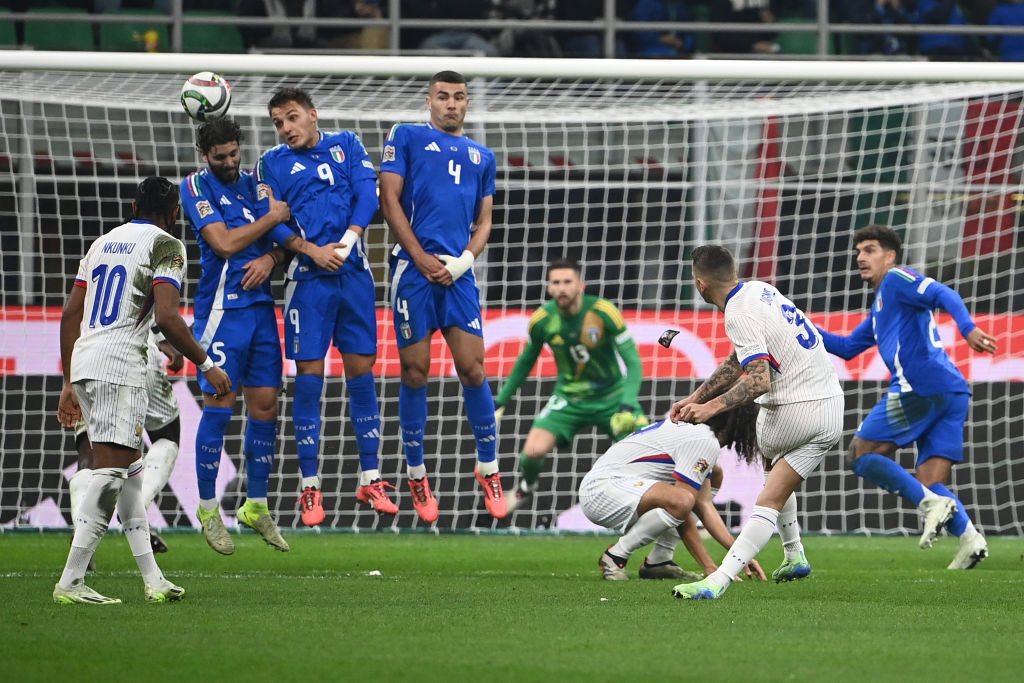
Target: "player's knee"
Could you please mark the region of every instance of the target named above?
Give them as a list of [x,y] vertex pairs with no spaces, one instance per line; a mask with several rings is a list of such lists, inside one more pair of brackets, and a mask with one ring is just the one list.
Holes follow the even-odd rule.
[[401,382],[410,388],[415,389],[421,388],[427,384],[428,370],[417,365],[402,363],[401,368]]
[[480,386],[486,381],[486,376],[482,362],[474,361],[468,364],[456,363],[456,370],[461,383],[464,385],[473,387]]

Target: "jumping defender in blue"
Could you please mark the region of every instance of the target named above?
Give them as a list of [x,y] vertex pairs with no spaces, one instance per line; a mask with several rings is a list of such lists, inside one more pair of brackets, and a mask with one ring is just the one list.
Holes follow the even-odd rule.
[[[959,549],[948,569],[971,569],[988,556],[987,543],[968,517],[963,505],[946,486],[953,463],[963,462],[963,430],[968,411],[970,391],[964,377],[948,357],[939,338],[932,311],[940,307],[952,315],[962,336],[974,351],[992,353],[996,350],[995,339],[975,325],[960,296],[948,287],[905,267],[897,267],[902,245],[898,235],[890,228],[871,224],[855,232],[854,239],[860,276],[877,290],[870,314],[847,338],[820,330],[827,351],[848,360],[875,345],[892,376],[888,395],[874,407],[857,430],[847,458],[855,473],[888,491],[900,495],[918,507],[924,519],[920,547],[930,548],[942,524],[959,539]],[[892,459],[897,449],[916,442],[918,449],[916,479]]]
[[289,550],[270,513],[267,501],[269,476],[273,466],[277,432],[277,398],[281,383],[282,362],[276,315],[268,277],[279,259],[267,232],[289,218],[288,204],[271,199],[261,201],[252,173],[240,170],[242,133],[238,124],[226,117],[201,125],[196,132],[196,147],[208,167],[188,175],[181,183],[182,204],[200,250],[201,277],[195,291],[193,335],[217,366],[227,371],[233,382],[230,393],[218,394],[201,373],[198,380],[204,396],[203,414],[196,432],[196,469],[200,500],[197,516],[209,545],[216,551],[230,556],[235,546],[222,521],[215,490],[225,433],[232,417],[239,385],[242,389],[248,416],[244,439],[248,496],[237,514],[239,522],[257,530],[270,546],[282,551]]
[[401,365],[399,416],[415,512],[427,523],[437,520],[438,504],[430,489],[423,460],[423,440],[427,414],[426,382],[429,373],[431,336],[440,328],[450,350],[463,390],[465,411],[475,436],[478,454],[475,478],[484,490],[486,508],[495,518],[504,518],[507,509],[496,458],[496,428],[492,393],[486,381],[479,292],[472,269],[473,262],[485,247],[491,231],[496,168],[495,157],[489,149],[461,134],[469,102],[465,77],[453,71],[441,71],[430,80],[426,103],[431,119],[423,124],[395,124],[384,143],[381,170],[381,205],[385,217],[397,241],[392,257],[392,309]]
[[[289,227],[312,245],[291,262],[287,272],[285,315],[285,356],[295,361],[296,371],[293,418],[303,490],[299,500],[304,524],[318,526],[324,518],[318,471],[321,399],[324,383],[325,358],[332,341],[341,353],[350,400],[350,416],[359,453],[361,475],[356,499],[380,513],[395,514],[399,508],[389,499],[379,473],[380,417],[373,369],[377,356],[377,321],[374,284],[361,236],[378,208],[375,170],[359,137],[351,131],[321,132],[318,127],[318,113],[309,95],[300,89],[287,88],[277,91],[268,103],[269,114],[283,143],[263,153],[256,172],[257,179],[268,184],[274,196],[288,203],[292,216]],[[293,237],[274,234],[275,241],[289,248]]]

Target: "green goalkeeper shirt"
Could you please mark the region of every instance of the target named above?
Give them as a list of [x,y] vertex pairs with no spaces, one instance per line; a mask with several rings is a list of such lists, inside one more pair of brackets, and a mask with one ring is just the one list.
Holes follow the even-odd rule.
[[[503,406],[516,393],[532,370],[544,345],[549,345],[559,370],[555,392],[573,400],[605,399],[618,392],[624,405],[636,403],[642,379],[642,365],[635,343],[626,327],[621,312],[609,301],[597,296],[584,294],[580,311],[572,316],[563,315],[554,300],[548,301],[531,316],[528,329],[528,343],[518,358],[507,381],[495,401]],[[620,369],[619,355],[628,370],[624,378]]]

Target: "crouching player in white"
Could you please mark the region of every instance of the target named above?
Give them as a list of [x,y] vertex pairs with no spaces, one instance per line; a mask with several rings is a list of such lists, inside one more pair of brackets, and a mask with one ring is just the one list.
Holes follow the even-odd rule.
[[[757,421],[757,443],[771,468],[748,521],[718,569],[702,581],[675,586],[674,595],[680,598],[717,598],[768,542],[778,526],[787,558],[773,576],[777,581],[806,576],[811,570],[804,557],[796,520],[795,489],[817,468],[826,453],[838,442],[842,432],[843,398],[841,386],[817,330],[793,303],[770,284],[754,281],[739,283],[733,254],[721,246],[704,245],[692,251],[692,265],[696,288],[705,300],[724,312],[726,333],[735,350],[692,395],[672,405],[671,420],[703,424],[719,413],[756,401],[761,406]],[[732,385],[718,397],[720,389]]]
[[[166,371],[179,372],[184,364],[184,356],[168,342],[158,328],[152,327],[148,339],[148,353],[149,361],[146,376],[146,389],[148,404],[144,426],[152,444],[144,456],[145,466],[142,485],[143,505],[146,510],[168,482],[178,454],[180,438],[180,411]],[[69,487],[72,523],[77,519],[76,513],[82,492],[86,489],[93,472],[93,451],[84,418],[75,424],[75,437],[78,456],[78,469],[69,480]],[[154,553],[167,552],[168,548],[162,537],[150,528],[150,544]],[[164,358],[169,361],[165,372]],[[94,563],[90,563],[90,571],[95,569]]]
[[[599,565],[606,580],[626,580],[628,576],[625,568],[631,553],[653,542],[654,547],[639,569],[639,578],[699,580],[702,576],[684,570],[674,562],[674,552],[682,533],[688,549],[706,572],[716,568],[704,549],[695,524],[690,520],[692,511],[718,541],[728,548],[733,540],[711,501],[711,475],[723,446],[733,446],[739,456],[750,462],[759,457],[753,429],[757,406],[748,406],[714,418],[706,425],[677,424],[666,421],[656,423],[627,437],[609,448],[583,479],[579,493],[582,510],[591,521],[607,528],[624,530],[624,535],[600,556]],[[746,572],[764,580],[765,576],[757,562],[752,560]]]
[[95,469],[75,514],[75,535],[63,573],[52,594],[55,603],[111,604],[121,600],[104,596],[85,585],[84,576],[89,561],[107,529],[116,506],[129,545],[144,579],[146,601],[163,602],[181,599],[185,590],[164,578],[150,547],[149,530],[142,494],[141,436],[148,403],[145,385],[148,328],[154,318],[171,343],[196,364],[219,393],[230,391],[231,383],[226,373],[217,367],[193,339],[179,313],[179,290],[185,269],[184,245],[166,231],[177,221],[179,209],[177,188],[164,178],[151,177],[139,184],[133,208],[136,218],[97,239],[81,262],[61,320],[61,354],[65,381],[58,404],[58,420],[69,429],[83,416],[92,440]]

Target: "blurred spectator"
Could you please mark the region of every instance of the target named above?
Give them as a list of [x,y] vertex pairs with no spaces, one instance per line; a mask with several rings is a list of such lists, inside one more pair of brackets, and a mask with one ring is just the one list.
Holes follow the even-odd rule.
[[[910,17],[903,7],[902,0],[875,0],[864,4],[856,14],[851,18],[855,23],[893,25],[910,23]],[[858,54],[902,55],[911,53],[907,34],[877,33],[879,34],[856,34]]]
[[[714,22],[731,23],[773,23],[775,19],[770,0],[712,0],[710,7],[710,20]],[[779,47],[775,40],[778,34],[769,32],[725,32],[715,32],[712,37],[713,50],[717,52],[732,53],[755,53],[768,54],[778,52]]]
[[[629,42],[632,56],[643,58],[673,58],[689,55],[694,49],[694,39],[692,34],[678,31],[650,31],[634,31],[629,34]],[[638,0],[629,15],[629,20],[647,22],[684,22],[693,20],[692,13],[684,0]]]
[[[316,24],[309,24],[301,26],[291,26],[283,24],[258,25],[242,25],[241,30],[247,47],[282,49],[291,48],[313,48],[316,38]],[[317,0],[240,0],[237,13],[242,17],[264,17],[274,20],[289,18],[315,19],[317,15]]]
[[[349,29],[337,28],[329,29],[322,28],[318,31],[317,44],[321,47],[330,47],[347,50],[386,50],[389,46],[389,29],[383,26],[374,26]],[[335,16],[350,18],[381,19],[384,15],[380,0],[351,0],[344,2],[331,3],[340,8]]]
[[[605,56],[604,45],[604,35],[602,31],[587,32],[575,31],[556,32],[555,36],[561,46],[564,56],[576,58],[599,58]],[[553,15],[555,19],[574,21],[594,21],[603,19],[605,15],[605,0],[553,0],[554,4]],[[615,7],[615,17],[627,16],[627,6],[633,4],[628,0],[617,0]],[[610,56],[625,56],[625,44],[618,36],[615,43],[615,54]]]
[[[505,28],[491,41],[503,56],[546,58],[557,58],[563,56],[560,45],[552,32],[545,30],[529,30]],[[548,0],[494,0],[495,4],[491,12],[491,18],[521,20],[551,19],[553,15]]]
[[[474,29],[456,28],[423,30],[403,30],[401,37],[401,49],[415,49],[447,53],[453,52],[481,54],[485,56],[501,56],[498,50],[490,41],[490,36]],[[490,18],[493,3],[489,1],[471,0],[402,0],[401,8],[402,18],[455,19],[477,20]]]
[[[921,34],[917,40],[917,50],[919,54],[935,59],[957,59],[977,52],[966,34]],[[917,0],[913,18],[915,23],[924,24],[962,26],[968,24],[963,10],[955,0]]]
[[[1024,35],[1020,34],[1014,35],[1007,34],[1005,35],[990,35],[987,39],[994,53],[1003,61],[1024,61]],[[1024,0],[1004,0],[994,8],[989,16],[988,24],[994,26],[1024,26]]]

